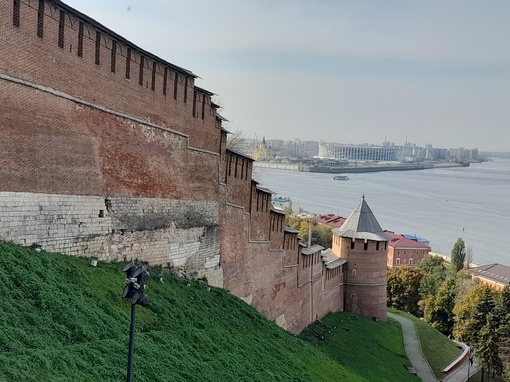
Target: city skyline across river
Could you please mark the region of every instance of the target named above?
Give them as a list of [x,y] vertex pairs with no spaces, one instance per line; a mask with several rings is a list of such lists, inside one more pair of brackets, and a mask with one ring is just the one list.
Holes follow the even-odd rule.
[[256,168],[254,172],[254,179],[264,187],[269,188],[278,195],[288,196],[304,210],[317,214],[331,213],[346,217],[359,202],[364,194],[368,203],[383,229],[405,234],[413,234],[428,239],[433,252],[449,255],[456,241],[460,236],[473,251],[473,262],[481,264],[494,263],[510,264],[510,240],[508,234],[510,227],[510,159],[496,159],[493,161],[473,164],[469,167],[444,168],[410,171],[399,171],[359,174],[350,174],[348,181],[335,181],[331,174],[314,173]]

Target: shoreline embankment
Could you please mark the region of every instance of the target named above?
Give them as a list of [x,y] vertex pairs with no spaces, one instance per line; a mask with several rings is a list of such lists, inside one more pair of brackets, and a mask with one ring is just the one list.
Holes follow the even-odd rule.
[[400,163],[396,164],[380,164],[337,166],[330,166],[308,165],[288,163],[261,161],[254,161],[254,167],[259,168],[265,168],[279,170],[299,171],[304,172],[327,173],[333,174],[346,173],[363,173],[389,171],[408,171],[428,169],[454,167],[465,167],[469,166],[469,163],[462,164],[458,163],[449,163],[417,164],[404,164]]

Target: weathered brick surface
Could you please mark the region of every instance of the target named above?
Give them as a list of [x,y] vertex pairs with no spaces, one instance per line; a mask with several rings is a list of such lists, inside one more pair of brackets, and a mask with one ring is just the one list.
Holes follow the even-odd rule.
[[284,243],[285,214],[274,211],[270,211],[270,243],[271,249],[283,249]]
[[251,212],[250,208],[252,180],[252,160],[227,150],[225,157],[225,181],[228,185],[226,192],[226,199],[227,203],[242,207],[247,213]]
[[270,213],[272,205],[271,202],[271,193],[264,190],[258,189],[254,182],[251,189],[251,218],[252,226],[250,232],[250,239],[256,241],[268,241],[270,236]]
[[315,320],[321,318],[329,312],[343,310],[343,273],[330,280],[326,288],[322,275],[324,268],[319,252],[313,255],[300,255],[300,248],[296,234],[287,233],[281,234],[283,247],[268,251],[269,243],[262,241],[246,242],[247,231],[239,230],[242,225],[238,223],[250,218],[240,208],[228,206],[224,213],[235,218],[223,220],[220,216],[222,236],[229,235],[228,241],[221,241],[222,267],[224,274],[224,287],[249,302],[270,319],[275,321],[287,329],[295,333],[299,332]]
[[187,139],[181,135],[176,134],[74,102],[36,89],[0,79],[0,121],[3,133],[10,138],[0,140],[1,172],[4,190],[97,195],[114,195],[140,197],[162,197],[197,200],[218,199],[218,178],[219,156],[201,151],[187,149]]
[[[17,243],[28,246],[34,243],[42,244],[44,248],[54,251],[59,251],[75,255],[98,254],[102,253],[102,242],[97,238],[107,236],[111,231],[111,219],[107,216],[99,217],[101,210],[105,211],[104,198],[61,195],[39,194],[19,192],[0,192],[0,239]],[[108,259],[106,252],[101,258]]]

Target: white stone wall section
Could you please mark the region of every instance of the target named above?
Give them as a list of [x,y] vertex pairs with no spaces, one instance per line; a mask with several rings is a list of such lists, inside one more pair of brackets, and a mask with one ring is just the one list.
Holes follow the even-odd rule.
[[135,260],[154,265],[161,265],[187,277],[206,278],[211,285],[223,286],[223,278],[220,264],[220,233],[218,221],[218,205],[214,202],[169,200],[165,199],[133,198],[108,198],[96,196],[81,196],[12,192],[0,192],[0,240],[12,242],[26,246],[30,246],[35,243],[40,244],[47,251],[59,252],[75,256],[96,257],[101,260],[110,261],[126,261]]

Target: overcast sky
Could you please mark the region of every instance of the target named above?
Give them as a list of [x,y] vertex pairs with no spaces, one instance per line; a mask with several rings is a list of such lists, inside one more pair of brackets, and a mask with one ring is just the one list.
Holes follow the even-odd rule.
[[429,144],[442,148],[477,148],[482,151],[510,151],[510,0],[425,0],[421,1],[405,0],[139,0],[63,0],[69,5],[86,14],[146,50],[199,76],[195,84],[218,95],[216,99],[224,108],[222,115],[231,121],[226,127],[231,131],[241,130],[247,138],[322,140],[330,142],[382,144],[385,140],[401,145],[407,141],[422,146]]

